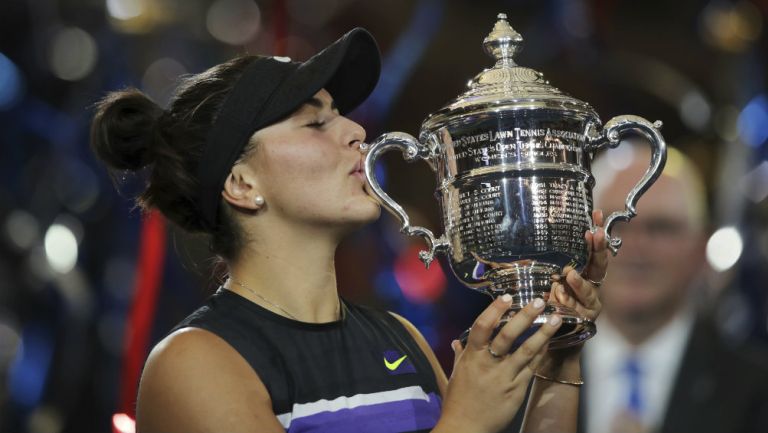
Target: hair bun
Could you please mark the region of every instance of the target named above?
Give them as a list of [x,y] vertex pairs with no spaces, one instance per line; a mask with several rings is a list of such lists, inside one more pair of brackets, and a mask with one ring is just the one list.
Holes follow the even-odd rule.
[[111,92],[96,104],[96,111],[91,130],[91,146],[98,157],[113,168],[120,169],[137,170],[153,162],[153,142],[156,136],[156,124],[163,111],[157,104],[139,90],[133,88],[120,91]]

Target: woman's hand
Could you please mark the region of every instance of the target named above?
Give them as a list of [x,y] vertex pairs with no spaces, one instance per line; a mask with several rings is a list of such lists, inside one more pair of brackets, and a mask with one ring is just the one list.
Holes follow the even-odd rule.
[[593,210],[593,220],[597,229],[594,233],[586,231],[585,238],[590,250],[590,259],[580,275],[571,265],[564,268],[562,277],[556,278],[552,288],[553,300],[574,310],[582,316],[594,321],[598,316],[602,308],[598,293],[600,284],[606,275],[608,260],[608,251],[605,231],[603,227],[603,214],[601,210]]
[[561,325],[561,317],[552,315],[549,323],[543,325],[513,352],[509,353],[516,339],[532,326],[534,319],[543,311],[544,301],[532,302],[508,320],[495,337],[490,339],[501,318],[511,305],[511,296],[505,295],[496,299],[475,321],[469,334],[465,349],[457,340],[452,343],[455,354],[454,367],[443,403],[443,414],[433,432],[496,432],[507,426],[517,412],[524,399],[527,388],[533,374],[532,364],[543,355],[549,340]]
[[[576,431],[579,394],[577,385],[581,383],[581,371],[580,362],[582,343],[568,348],[546,351],[535,366],[537,377],[544,380],[534,380],[522,429],[528,432]],[[601,211],[597,210],[593,212],[593,220],[598,229],[593,233],[588,231],[585,235],[590,251],[589,260],[581,275],[571,267],[566,267],[562,276],[554,282],[549,300],[570,307],[578,314],[592,320],[597,318],[602,308],[598,294],[599,284],[605,276],[608,258],[605,232],[602,227],[603,216]]]
[[[603,227],[603,212],[599,210],[593,210],[593,220],[597,228],[594,233],[587,231],[584,236],[590,249],[590,258],[581,275],[571,266],[564,267],[563,275],[553,283],[550,302],[554,301],[573,309],[576,313],[593,321],[597,319],[601,311],[602,307],[599,297],[599,286],[606,274],[608,261],[608,251],[605,231]],[[545,377],[574,382],[581,380],[579,360],[583,343],[572,347],[550,351],[545,354],[538,365],[536,372]]]

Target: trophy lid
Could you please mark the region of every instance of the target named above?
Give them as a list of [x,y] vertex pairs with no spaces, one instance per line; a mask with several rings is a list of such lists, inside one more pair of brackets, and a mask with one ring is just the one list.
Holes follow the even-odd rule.
[[468,84],[468,89],[443,108],[427,117],[422,126],[422,130],[430,130],[461,114],[520,109],[554,109],[581,112],[597,117],[592,107],[587,103],[574,98],[561,91],[545,80],[542,73],[529,68],[517,65],[513,57],[522,50],[523,37],[508,24],[506,14],[500,13],[492,30],[483,41],[484,50],[497,61],[495,65],[479,73]]

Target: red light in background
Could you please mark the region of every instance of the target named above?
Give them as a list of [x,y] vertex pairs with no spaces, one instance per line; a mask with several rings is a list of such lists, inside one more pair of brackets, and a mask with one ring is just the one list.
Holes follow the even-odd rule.
[[434,260],[427,270],[418,257],[418,252],[424,248],[420,245],[414,244],[403,250],[394,263],[394,276],[404,295],[409,301],[419,304],[423,304],[432,302],[440,298],[443,294],[446,288],[447,280],[440,264]]

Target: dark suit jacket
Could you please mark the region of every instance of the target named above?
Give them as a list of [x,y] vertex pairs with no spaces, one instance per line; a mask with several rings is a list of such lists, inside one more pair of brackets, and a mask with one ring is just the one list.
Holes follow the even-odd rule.
[[[698,319],[694,326],[670,395],[668,406],[658,433],[768,433],[768,358],[765,354],[743,348],[732,347],[721,335],[712,323],[705,319]],[[585,433],[586,417],[582,398],[579,432]],[[589,378],[585,377],[585,387],[589,385]]]
[[[762,351],[731,347],[709,321],[700,318],[694,326],[670,395],[669,404],[660,429],[657,433],[768,433],[768,355]],[[585,384],[582,389],[578,433],[586,433],[585,397],[584,388],[590,385],[590,377],[585,377]],[[504,432],[519,432],[526,401],[513,422]]]

